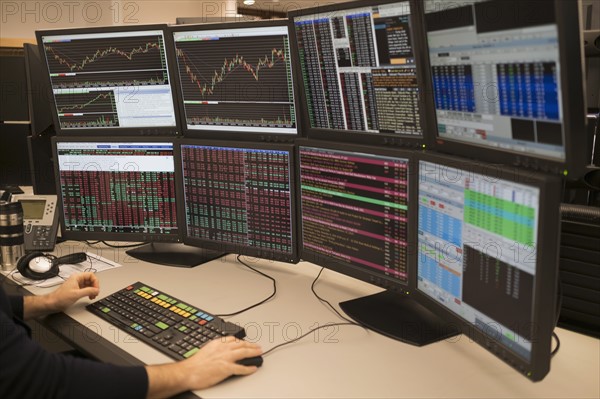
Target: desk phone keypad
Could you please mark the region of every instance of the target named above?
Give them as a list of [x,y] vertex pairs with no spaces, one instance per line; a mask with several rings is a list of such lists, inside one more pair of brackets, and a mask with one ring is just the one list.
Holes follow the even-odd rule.
[[55,246],[55,240],[52,234],[52,226],[34,226],[30,224],[26,226],[26,233],[32,235],[31,237],[30,244],[27,250],[34,251],[50,251],[54,250]]
[[137,282],[117,292],[86,307],[91,312],[143,341],[165,354],[177,360],[187,358],[193,355],[207,342],[219,337],[231,335],[241,339],[245,337],[245,331],[242,327],[225,321],[218,317],[140,282]]

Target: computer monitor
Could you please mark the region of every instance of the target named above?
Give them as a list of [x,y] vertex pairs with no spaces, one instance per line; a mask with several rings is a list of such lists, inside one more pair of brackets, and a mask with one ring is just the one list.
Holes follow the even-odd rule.
[[426,305],[447,313],[466,335],[529,378],[535,381],[540,380],[548,373],[550,365],[552,332],[557,320],[557,284],[559,248],[561,182],[558,176],[540,174],[510,167],[471,162],[442,155],[425,154],[418,157],[418,187],[415,200],[418,205],[418,273],[417,290],[419,298]]
[[461,7],[451,7],[448,3],[435,1],[426,4],[426,27],[437,124],[435,150],[489,162],[515,165],[577,178],[584,170],[587,160],[580,154],[585,145],[585,117],[578,1],[495,0],[475,2],[470,1],[460,2]]
[[213,141],[194,139],[181,139],[180,144],[180,159],[177,163],[182,172],[178,190],[184,195],[180,212],[185,220],[183,226],[185,243],[218,251],[230,252],[293,263],[298,262],[295,182],[293,145],[249,142]]
[[191,137],[214,138],[234,138],[244,140],[265,140],[292,141],[299,132],[295,94],[293,66],[289,45],[289,28],[287,19],[255,22],[172,26],[170,30],[175,44],[180,101],[182,105],[182,119],[185,123],[184,135]]
[[28,153],[27,141],[30,136],[29,124],[16,123],[12,124],[6,123],[0,123],[0,190],[11,188],[11,186],[31,186],[32,182],[32,169]]
[[301,258],[316,264],[387,289],[381,293],[340,303],[341,308],[356,321],[387,336],[416,345],[424,345],[454,334],[452,330],[447,330],[445,322],[414,300],[410,294],[414,285],[414,209],[417,205],[412,197],[412,153],[395,149],[344,144],[313,140],[298,142],[298,165],[301,205]]
[[51,105],[54,124],[58,134],[86,135],[177,135],[178,131],[175,95],[172,86],[172,64],[167,55],[166,47],[170,46],[171,41],[165,37],[165,25],[130,26],[36,31],[38,45],[42,51],[46,72],[53,95]]
[[176,25],[202,24],[222,23],[227,22],[245,22],[253,19],[254,18],[241,15],[235,16],[208,16],[186,17],[176,17]]
[[143,242],[150,242],[151,246],[127,252],[134,257],[151,262],[172,265],[192,266],[201,263],[180,245],[161,245],[161,243],[181,243],[181,230],[178,218],[176,185],[175,150],[173,141],[163,137],[124,137],[119,139],[99,137],[75,137],[55,136],[52,140],[54,155],[62,237],[69,240],[97,240]]
[[23,48],[6,48],[2,47],[0,50],[0,124],[6,121],[15,122],[20,122],[29,121],[29,116],[27,102],[27,88],[25,70],[25,60]]
[[585,84],[587,97],[587,110],[588,114],[600,114],[600,15],[600,3],[594,0],[582,0],[580,4],[583,24],[582,39],[585,58],[585,72],[586,80]]
[[424,45],[418,2],[408,1],[370,0],[341,3],[329,6],[297,10],[289,13],[294,26],[294,49],[298,52],[304,90],[304,117],[308,122],[308,136],[333,140],[353,141],[370,144],[420,147],[425,144],[424,136],[429,132],[427,125],[433,106],[431,101],[424,93],[424,70],[421,65]]
[[56,185],[54,177],[54,168],[52,154],[51,136],[55,135],[51,112],[52,95],[48,83],[44,65],[41,59],[38,46],[30,43],[24,43],[23,47],[25,58],[25,66],[27,89],[28,106],[30,119],[31,133],[27,140],[29,160],[31,167],[31,181],[34,194],[56,194]]
[[52,135],[54,132],[51,111],[52,96],[46,76],[44,64],[41,59],[38,46],[30,43],[25,43],[23,48],[25,57],[25,66],[29,113],[31,124],[31,132],[32,136],[39,136],[43,134]]

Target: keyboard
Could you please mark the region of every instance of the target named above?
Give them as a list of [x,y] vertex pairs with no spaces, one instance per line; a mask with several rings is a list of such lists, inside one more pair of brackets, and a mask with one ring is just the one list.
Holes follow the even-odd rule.
[[203,310],[140,282],[136,283],[129,286],[87,306],[86,309],[112,324],[127,332],[175,360],[185,359],[195,354],[205,344],[209,341],[224,336],[232,335],[240,339],[245,338],[245,331],[242,327],[226,321]]

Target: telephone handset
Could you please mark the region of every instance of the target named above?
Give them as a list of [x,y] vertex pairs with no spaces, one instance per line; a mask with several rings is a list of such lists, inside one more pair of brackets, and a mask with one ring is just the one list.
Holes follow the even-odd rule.
[[40,195],[12,194],[11,201],[20,201],[23,209],[24,229],[24,237],[25,251],[29,252],[34,251],[53,251],[55,246],[58,232],[58,224],[57,199],[57,195]]

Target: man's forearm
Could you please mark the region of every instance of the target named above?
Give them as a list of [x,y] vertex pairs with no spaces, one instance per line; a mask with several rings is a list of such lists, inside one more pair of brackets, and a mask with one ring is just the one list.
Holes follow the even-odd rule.
[[49,296],[47,295],[38,296],[34,295],[28,295],[23,297],[24,302],[23,305],[23,316],[24,320],[45,316],[56,311]]
[[187,383],[188,376],[186,375],[181,363],[173,363],[160,365],[146,366],[149,384],[147,395],[147,399],[170,397],[174,395],[190,389]]

